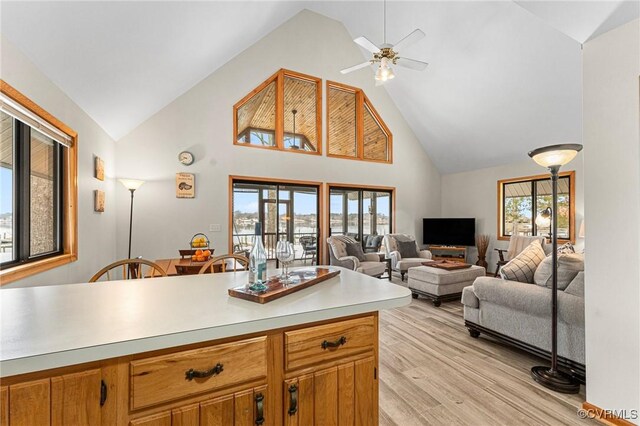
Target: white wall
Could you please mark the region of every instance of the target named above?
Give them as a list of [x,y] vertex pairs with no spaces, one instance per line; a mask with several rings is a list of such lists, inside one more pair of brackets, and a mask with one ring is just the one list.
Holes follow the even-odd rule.
[[639,387],[640,363],[639,331],[640,233],[639,221],[640,215],[640,136],[639,129],[640,21],[636,20],[587,42],[584,47],[583,89],[584,123],[585,193],[587,225],[586,236],[586,333],[587,401],[605,409],[639,409],[640,392]]
[[[496,241],[497,232],[497,181],[503,179],[544,174],[548,172],[528,158],[527,152],[523,152],[524,161],[513,164],[459,173],[442,175],[442,179],[442,217],[476,217],[476,234],[488,234],[492,236],[487,258],[490,271],[495,271],[498,255],[494,248],[508,248],[508,241]],[[571,162],[560,171],[576,171],[575,194],[575,208],[576,246],[579,251],[584,247],[584,240],[577,237],[578,231],[584,216],[584,190],[583,157],[581,153]],[[477,252],[476,248],[469,248],[468,260],[474,263],[477,259]],[[555,143],[552,141],[541,141],[540,146]],[[577,143],[581,141],[571,141]]]
[[[78,132],[78,221],[79,243],[78,261],[17,281],[1,286],[5,288],[80,282],[85,282],[98,270],[115,259],[115,203],[113,178],[115,169],[115,150],[114,141],[82,110],[55,85],[42,74],[29,59],[3,36],[0,41],[1,47],[1,78],[57,118]],[[105,191],[106,201],[106,210],[103,214],[93,212],[93,192],[96,188]],[[105,160],[106,180],[101,182],[93,178],[94,154],[99,156]]]
[[[206,232],[220,254],[228,251],[228,175],[237,175],[331,182],[393,186],[397,188],[396,219],[398,231],[420,233],[422,216],[437,216],[440,212],[440,176],[383,87],[374,88],[373,72],[367,69],[345,76],[339,73],[340,68],[363,61],[362,55],[341,23],[309,11],[302,11],[219,69],[116,143],[117,173],[119,177],[141,178],[147,181],[136,193],[134,219],[133,256],[142,255],[147,258],[176,257],[178,248],[185,248],[194,232]],[[281,67],[360,87],[364,90],[393,134],[394,164],[390,165],[264,150],[233,145],[233,105]],[[126,256],[128,233],[128,216],[129,200],[127,191],[118,185],[116,189],[118,200],[118,257]],[[196,199],[176,199],[174,185],[176,172],[196,173]],[[186,148],[195,154],[196,162],[188,167],[178,165],[177,154]],[[209,224],[220,224],[223,232],[208,232]],[[326,136],[323,113],[323,141]]]

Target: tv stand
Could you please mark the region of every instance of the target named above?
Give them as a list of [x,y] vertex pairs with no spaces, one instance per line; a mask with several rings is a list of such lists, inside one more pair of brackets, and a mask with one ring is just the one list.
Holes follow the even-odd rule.
[[466,263],[466,247],[457,246],[437,245],[431,245],[427,247],[432,254],[432,260],[445,260],[453,262]]

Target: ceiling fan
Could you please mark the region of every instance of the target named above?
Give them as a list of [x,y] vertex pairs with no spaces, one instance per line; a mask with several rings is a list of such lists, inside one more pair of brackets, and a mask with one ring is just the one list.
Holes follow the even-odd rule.
[[387,81],[396,77],[391,66],[396,65],[420,71],[425,70],[429,63],[399,56],[400,50],[422,39],[426,34],[419,29],[415,30],[401,40],[395,45],[386,43],[386,0],[384,2],[383,27],[383,43],[379,47],[362,35],[353,41],[373,54],[373,58],[360,64],[341,70],[341,74],[346,74],[373,64],[380,63],[375,74],[376,85],[380,85]]

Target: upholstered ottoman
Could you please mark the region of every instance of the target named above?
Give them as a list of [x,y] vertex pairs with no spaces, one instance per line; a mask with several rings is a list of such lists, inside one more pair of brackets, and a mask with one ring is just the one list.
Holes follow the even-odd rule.
[[473,265],[469,268],[450,271],[426,266],[421,266],[409,268],[408,273],[408,286],[412,293],[413,298],[417,298],[421,295],[430,299],[436,307],[440,306],[441,302],[449,300],[460,299],[463,288],[472,284],[477,277],[486,276],[485,268]]

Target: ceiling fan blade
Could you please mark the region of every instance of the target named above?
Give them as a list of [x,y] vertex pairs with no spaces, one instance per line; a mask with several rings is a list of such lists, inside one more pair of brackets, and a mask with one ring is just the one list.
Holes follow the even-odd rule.
[[362,36],[355,39],[354,40],[355,44],[356,43],[367,50],[373,53],[377,53],[380,52],[380,48],[378,47],[368,39],[366,37]]
[[403,67],[416,70],[421,71],[425,70],[429,64],[426,62],[401,57],[396,59],[395,64]]
[[394,45],[393,49],[395,52],[399,52],[403,49],[416,42],[422,39],[426,34],[418,28],[411,33]]
[[371,64],[371,61],[368,61],[363,63],[344,69],[343,68],[340,72],[343,74],[346,74],[357,70],[365,67]]

